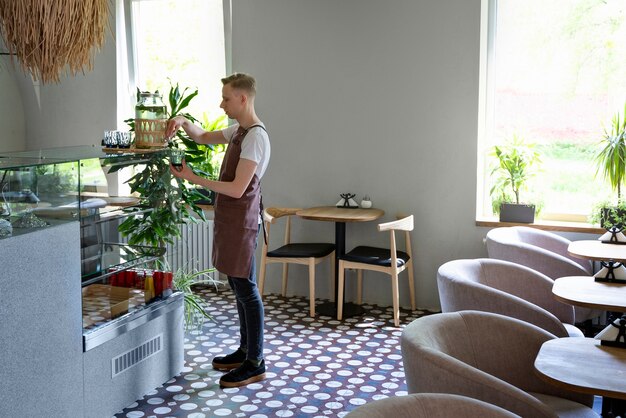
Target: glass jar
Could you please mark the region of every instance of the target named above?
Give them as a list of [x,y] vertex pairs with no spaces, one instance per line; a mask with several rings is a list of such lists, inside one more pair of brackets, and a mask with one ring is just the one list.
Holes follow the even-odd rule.
[[148,92],[141,92],[137,103],[135,107],[135,145],[140,148],[161,147],[167,145],[167,138],[165,138],[165,133],[167,122],[167,116],[166,107],[163,102],[162,97],[158,91],[154,93]]

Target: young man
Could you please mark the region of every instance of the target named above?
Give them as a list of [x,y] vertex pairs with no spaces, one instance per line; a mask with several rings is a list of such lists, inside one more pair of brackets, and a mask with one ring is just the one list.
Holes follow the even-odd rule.
[[217,270],[228,276],[229,283],[235,294],[240,323],[240,347],[232,354],[215,358],[212,364],[215,369],[231,370],[220,379],[220,387],[238,387],[265,379],[265,364],[263,358],[263,337],[264,313],[262,301],[256,284],[255,265],[255,251],[259,229],[261,200],[260,181],[267,167],[270,156],[269,138],[264,126],[256,114],[254,104],[256,89],[254,78],[246,74],[236,73],[221,80],[223,84],[221,107],[229,118],[237,120],[237,124],[220,131],[206,132],[182,116],[178,116],[169,121],[166,133],[169,138],[181,127],[197,143],[206,144],[229,143],[221,168],[219,181],[212,181],[197,175],[184,163],[180,171],[170,167],[173,175],[217,192],[214,207],[214,236],[213,263]]

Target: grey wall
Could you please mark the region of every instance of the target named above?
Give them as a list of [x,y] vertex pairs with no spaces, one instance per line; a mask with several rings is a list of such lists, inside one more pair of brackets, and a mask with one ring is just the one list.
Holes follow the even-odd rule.
[[[450,259],[487,255],[481,240],[487,230],[475,227],[476,154],[479,54],[480,0],[396,0],[385,2],[377,0],[233,0],[233,70],[250,72],[258,78],[257,111],[269,128],[272,145],[272,157],[269,170],[263,180],[265,206],[306,206],[335,204],[342,192],[370,195],[376,207],[386,210],[385,220],[390,220],[398,210],[415,214],[416,226],[413,235],[418,302],[421,307],[438,307],[435,274],[439,265]],[[388,244],[388,236],[375,232],[375,223],[348,225],[348,248],[361,243]],[[366,299],[390,301],[390,283],[372,272],[366,284]],[[295,233],[306,239],[333,239],[332,225],[313,225],[307,221]],[[269,277],[269,290],[278,290],[278,281]],[[404,282],[400,289],[406,306],[408,287]],[[301,294],[306,294],[305,276],[301,275]],[[278,267],[272,266],[268,272],[278,274]]]
[[[105,130],[116,129],[116,66],[115,43],[112,35],[107,33],[105,46],[95,56],[93,70],[73,76],[64,75],[58,84],[44,84],[33,83],[31,76],[16,70],[15,78],[20,90],[26,120],[25,135],[25,150],[73,145],[99,144]],[[0,140],[0,151],[8,151],[3,144]],[[4,84],[0,79],[0,89],[4,90]],[[113,14],[116,7],[111,6]],[[114,25],[113,15],[111,24]]]
[[[370,195],[376,207],[386,210],[385,220],[390,220],[397,211],[411,212],[417,218],[413,238],[418,305],[422,307],[439,307],[435,276],[438,266],[451,259],[486,256],[482,241],[487,229],[475,227],[475,211],[479,52],[480,0],[242,0],[233,0],[233,71],[249,71],[259,79],[258,111],[272,135],[272,161],[263,183],[265,205],[300,207],[335,204],[343,192]],[[96,58],[94,71],[72,78],[64,78],[60,85],[40,86],[41,106],[38,105],[30,77],[17,76],[26,119],[26,148],[99,143],[103,130],[115,127],[115,47],[110,35],[102,52]],[[373,223],[347,225],[348,248],[358,244],[387,244],[387,236],[377,233]],[[333,224],[301,221],[293,227],[297,239],[333,241]],[[373,273],[366,277],[365,300],[390,303],[390,284],[384,276]],[[306,271],[295,267],[291,269],[290,292],[307,296]],[[267,290],[278,291],[278,266],[269,266]],[[327,280],[319,280],[318,296],[328,296]],[[406,282],[401,287],[403,305],[408,303]],[[273,245],[279,243],[281,230],[274,229]],[[329,273],[327,265],[320,265],[320,278]],[[0,90],[11,84],[0,76]],[[352,282],[348,290],[349,299],[354,291]]]
[[[17,82],[15,75],[15,68],[11,61],[10,57],[5,55],[0,55],[0,127],[2,128],[0,132],[0,151],[20,151],[24,150],[26,145],[24,113],[21,94]],[[0,52],[8,52],[2,41],[0,38]]]

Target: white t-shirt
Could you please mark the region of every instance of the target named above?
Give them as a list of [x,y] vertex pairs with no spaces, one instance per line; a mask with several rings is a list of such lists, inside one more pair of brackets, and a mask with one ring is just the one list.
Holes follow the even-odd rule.
[[[259,179],[261,179],[266,170],[269,162],[271,150],[268,133],[262,128],[258,126],[251,128],[245,136],[242,145],[240,157],[257,163],[257,167],[255,173]],[[222,133],[227,141],[230,141],[239,127],[239,123],[222,130]],[[255,125],[260,125],[264,127],[264,123],[259,123]]]

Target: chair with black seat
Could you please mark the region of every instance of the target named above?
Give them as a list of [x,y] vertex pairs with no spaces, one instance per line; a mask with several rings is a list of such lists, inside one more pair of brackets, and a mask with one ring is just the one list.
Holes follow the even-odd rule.
[[315,317],[315,265],[327,258],[330,258],[330,294],[333,295],[334,280],[335,245],[331,243],[291,243],[291,218],[301,209],[297,208],[283,208],[273,207],[265,209],[263,213],[267,242],[270,242],[270,228],[278,219],[286,217],[284,240],[283,245],[276,249],[269,251],[267,243],[263,240],[259,279],[259,292],[263,295],[266,273],[266,265],[273,263],[279,263],[283,264],[282,275],[282,297],[286,296],[288,281],[288,264],[295,264],[307,265],[309,270],[309,282],[310,316]]
[[[338,307],[337,312],[339,321],[343,315],[343,301],[345,269],[357,269],[357,304],[361,304],[362,298],[362,290],[363,270],[368,270],[382,272],[391,276],[394,325],[399,327],[399,291],[398,274],[407,269],[408,274],[411,308],[415,311],[415,296],[413,266],[411,255],[411,247],[410,232],[414,227],[414,216],[410,215],[394,221],[379,224],[377,228],[379,232],[390,231],[390,248],[382,248],[366,246],[358,246],[339,258],[338,279]],[[395,234],[396,230],[405,232],[405,240],[406,252],[397,250]]]

